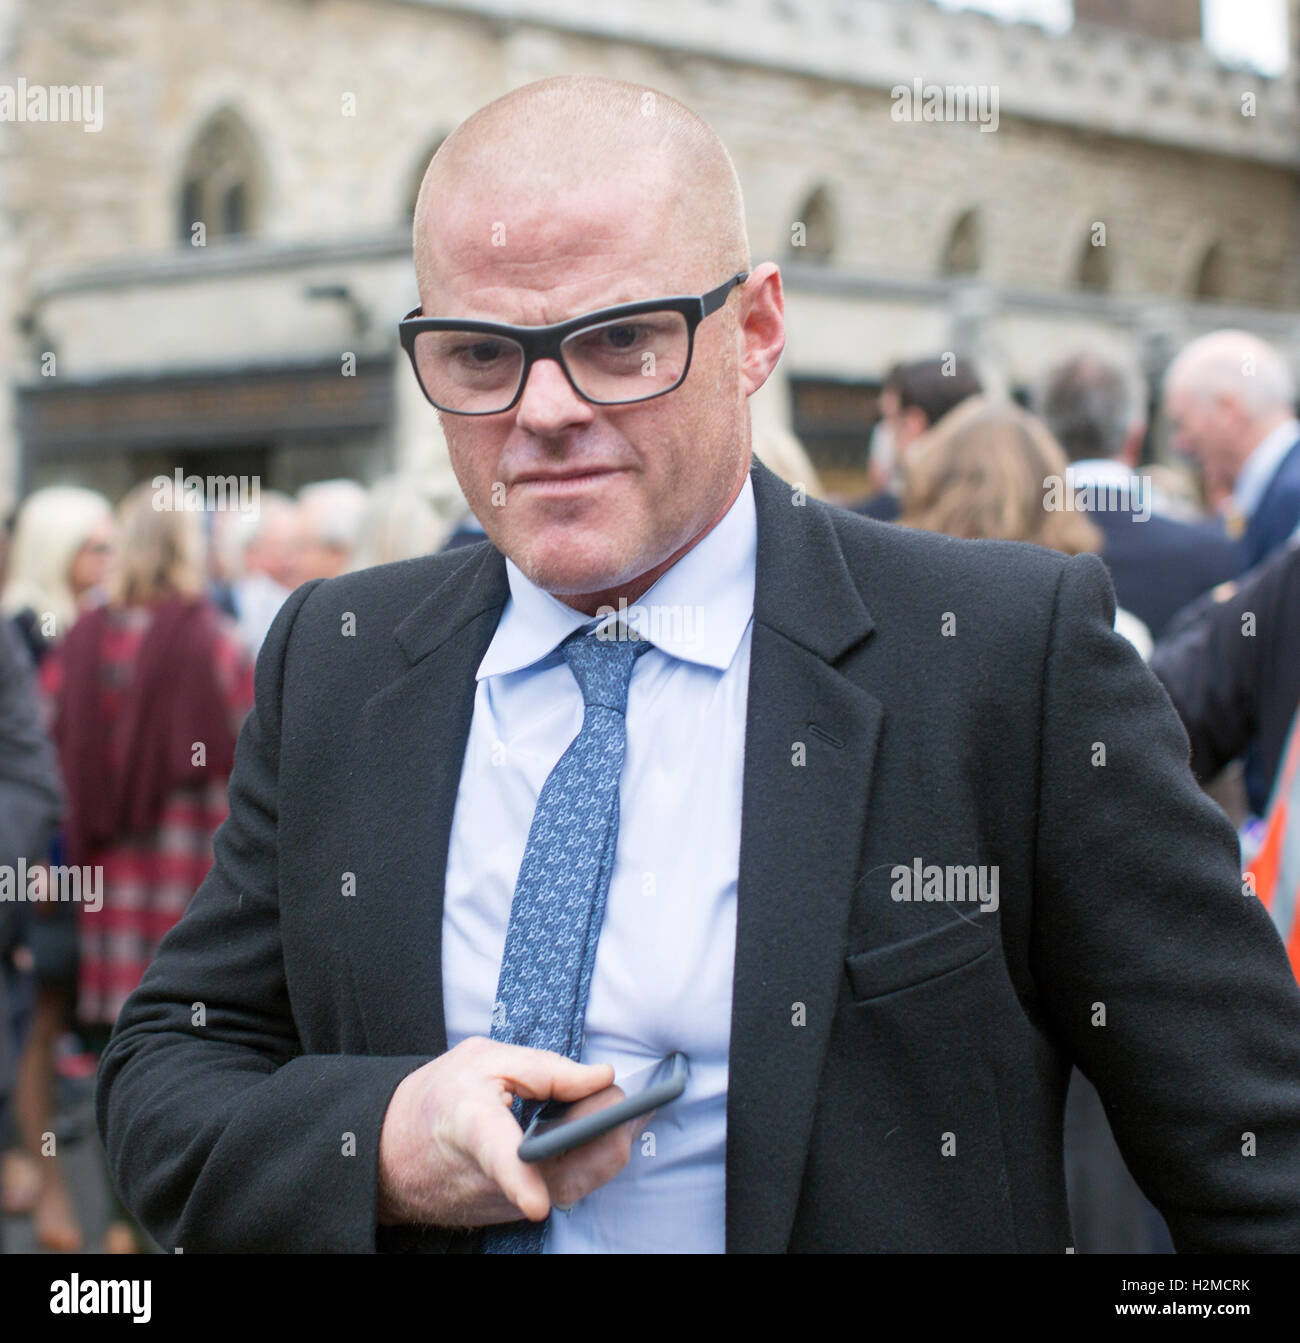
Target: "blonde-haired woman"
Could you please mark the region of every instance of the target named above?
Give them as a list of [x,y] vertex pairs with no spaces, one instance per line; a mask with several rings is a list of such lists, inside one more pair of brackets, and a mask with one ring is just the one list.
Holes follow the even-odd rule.
[[[239,728],[252,703],[252,666],[232,625],[204,596],[204,540],[199,513],[157,508],[155,491],[143,484],[126,497],[120,509],[121,552],[105,605],[82,615],[62,647],[46,663],[41,676],[55,709],[54,732],[67,794],[66,861],[101,880],[100,906],[80,905],[78,1015],[90,1049],[101,1052],[119,1011],[211,866],[214,834],[227,813],[226,789]],[[117,1208],[105,1248],[129,1249],[134,1233],[124,1211]]]
[[[958,537],[1026,541],[1069,554],[1100,551],[1104,536],[1081,510],[1047,506],[1056,496],[1067,497],[1060,485],[1054,495],[1050,482],[1064,482],[1068,463],[1064,451],[1042,421],[1013,403],[974,395],[945,415],[912,446],[905,467],[900,524]],[[1152,639],[1144,623],[1127,611],[1116,609],[1115,627],[1147,659],[1152,649]]]
[[110,503],[96,491],[70,486],[56,486],[37,490],[27,497],[19,510],[12,536],[0,608],[15,620],[37,662],[67,635],[82,608],[100,598],[113,555],[114,521]]

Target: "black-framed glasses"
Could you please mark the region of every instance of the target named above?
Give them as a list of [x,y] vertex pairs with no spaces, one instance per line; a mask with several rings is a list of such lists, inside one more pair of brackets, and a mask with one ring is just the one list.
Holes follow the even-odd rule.
[[702,320],[725,304],[732,290],[749,277],[742,271],[703,295],[670,297],[616,305],[548,326],[520,326],[467,319],[422,317],[417,307],[399,323],[399,335],[425,396],[438,409],[463,416],[505,413],[518,402],[533,364],[540,359],[557,360],[577,395],[599,405],[627,404],[660,396],[679,388],[689,371],[695,331]]

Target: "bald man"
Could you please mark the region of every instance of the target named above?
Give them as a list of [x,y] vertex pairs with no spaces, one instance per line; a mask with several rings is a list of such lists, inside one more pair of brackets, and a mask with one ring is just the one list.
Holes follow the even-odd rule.
[[1171,424],[1173,446],[1198,461],[1212,492],[1228,493],[1223,514],[1229,536],[1240,541],[1241,569],[1254,568],[1287,541],[1300,525],[1300,422],[1296,418],[1296,389],[1290,370],[1276,350],[1251,333],[1223,329],[1197,339],[1182,350],[1167,371],[1164,387],[1164,410]]
[[[489,1251],[1067,1250],[1071,1242],[1062,1164],[1062,1105],[1072,1060],[1097,1084],[1127,1159],[1185,1249],[1300,1249],[1300,996],[1268,913],[1241,893],[1235,833],[1190,777],[1186,739],[1163,692],[1113,626],[1114,599],[1100,560],[892,528],[816,502],[751,460],[748,399],[770,375],[785,341],[778,268],[750,263],[735,169],[709,127],[664,94],[602,79],[555,79],[513,91],[452,133],[429,167],[414,223],[420,306],[399,325],[415,376],[441,420],[456,475],[488,538],[475,546],[300,587],[276,620],[259,659],[258,703],[242,736],[214,869],[124,1011],[100,1072],[97,1116],[123,1197],[165,1246],[188,1250]],[[559,1156],[521,1161],[521,1128],[547,1099],[602,1109],[636,1072],[673,1053],[689,1061],[681,1095]]]

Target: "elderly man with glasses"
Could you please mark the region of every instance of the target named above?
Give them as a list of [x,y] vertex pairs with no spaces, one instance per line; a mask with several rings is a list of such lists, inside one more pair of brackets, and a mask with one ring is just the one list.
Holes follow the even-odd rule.
[[[737,174],[714,132],[667,95],[607,80],[565,77],[523,87],[476,112],[443,143],[424,180],[414,226],[420,308],[399,324],[414,375],[440,417],[457,479],[488,540],[444,554],[302,586],[268,634],[212,873],[124,1011],[100,1075],[98,1118],[124,1198],[168,1249],[375,1251],[1068,1250],[1061,1116],[1071,1061],[1095,1081],[1136,1174],[1185,1249],[1300,1249],[1300,996],[1267,913],[1242,891],[1234,831],[1190,778],[1185,737],[1162,690],[1112,627],[1113,597],[1101,562],[1014,544],[968,543],[882,525],[807,498],[752,460],[748,399],[771,374],[785,342],[778,268],[750,261]],[[566,1103],[587,1122],[642,1069],[681,1055],[685,1089],[561,1154],[522,1160],[522,1127]]]

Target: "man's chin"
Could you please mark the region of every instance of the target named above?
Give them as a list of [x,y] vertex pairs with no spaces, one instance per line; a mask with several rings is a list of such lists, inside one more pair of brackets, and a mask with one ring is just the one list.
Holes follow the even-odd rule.
[[623,569],[582,569],[566,566],[562,568],[543,568],[530,573],[524,571],[535,585],[561,600],[603,594],[618,589],[638,576]]
[[625,544],[608,543],[601,545],[583,544],[576,539],[546,545],[526,547],[511,556],[522,572],[537,586],[560,599],[604,593],[628,583],[653,566],[654,560],[641,561],[629,554]]

